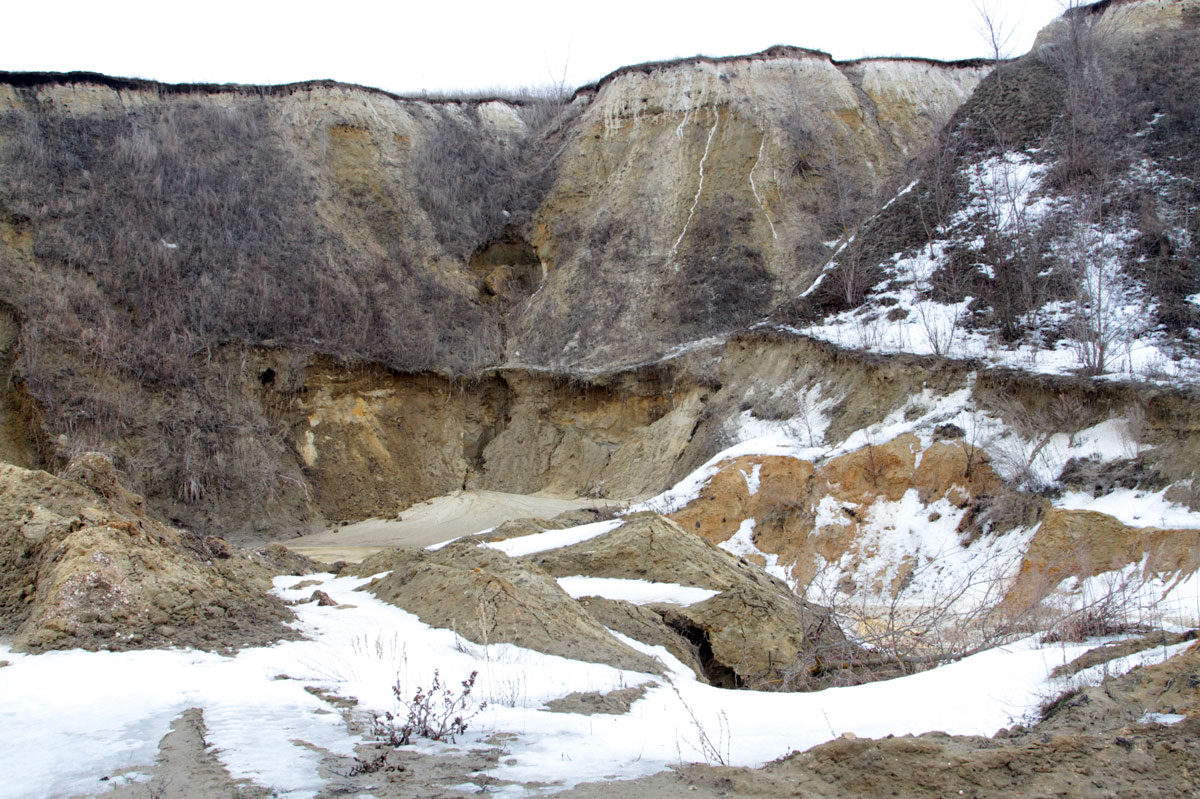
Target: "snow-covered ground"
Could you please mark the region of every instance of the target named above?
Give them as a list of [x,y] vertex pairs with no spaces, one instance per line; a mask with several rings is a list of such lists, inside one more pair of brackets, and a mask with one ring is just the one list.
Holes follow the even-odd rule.
[[[458,745],[475,747],[496,731],[516,733],[492,774],[505,780],[573,783],[610,777],[633,778],[685,761],[756,765],[849,732],[866,737],[940,730],[984,735],[1024,718],[1063,687],[1049,673],[1083,652],[1089,645],[1038,646],[1031,638],[927,672],[891,681],[805,694],[782,694],[723,690],[702,684],[664,650],[630,642],[662,659],[671,675],[667,679],[544,655],[514,646],[462,647],[452,632],[423,626],[415,617],[356,589],[367,580],[324,575],[278,578],[276,592],[286,599],[302,599],[313,590],[288,588],[310,578],[346,608],[297,605],[300,627],[309,639],[242,651],[231,658],[188,650],[105,653],[70,651],[27,656],[0,649],[11,665],[0,669],[0,729],[7,731],[0,753],[4,797],[45,799],[103,792],[99,777],[150,763],[172,720],[188,707],[203,707],[208,741],[235,778],[248,778],[287,797],[311,797],[321,788],[318,750],[349,755],[360,739],[347,731],[339,715],[305,688],[322,688],[359,700],[361,710],[397,710],[390,688],[398,681],[406,695],[430,683],[435,669],[451,685],[478,670],[477,696],[490,702]],[[645,683],[652,686],[625,716],[587,716],[545,712],[542,703],[575,691],[606,691]],[[416,747],[436,751],[450,745],[422,742]]]
[[[967,206],[931,235],[929,243],[918,251],[896,253],[882,267],[885,278],[866,292],[866,303],[803,328],[779,326],[780,330],[807,335],[842,347],[884,353],[931,354],[1042,373],[1071,374],[1100,367],[1107,377],[1167,383],[1194,382],[1200,377],[1200,359],[1151,323],[1155,301],[1127,269],[1138,232],[1132,221],[1118,216],[1100,223],[1086,221],[1090,214],[1073,199],[1055,195],[1044,186],[1050,168],[1037,150],[992,156],[966,169],[961,176],[968,186]],[[1025,334],[1016,342],[1002,343],[996,330],[969,327],[970,295],[958,302],[938,301],[931,291],[940,271],[949,264],[951,251],[965,245],[981,252],[987,248],[980,230],[1019,249],[1040,234],[1040,229],[1062,218],[1074,220],[1068,231],[1051,237],[1050,250],[1057,262],[1080,265],[1070,279],[1077,295],[1066,300],[1048,300],[1022,317]],[[1135,163],[1123,181],[1161,192],[1177,178],[1147,161]],[[836,272],[844,243],[802,297],[807,295]],[[990,280],[1006,265],[996,266],[982,257],[974,267]],[[1166,234],[1179,246],[1189,235],[1185,227],[1174,226]],[[910,184],[883,208],[915,188]]]
[[[359,712],[398,711],[392,685],[409,697],[438,673],[449,686],[479,672],[475,695],[489,703],[457,746],[480,747],[495,732],[513,733],[490,775],[509,782],[551,782],[563,787],[589,780],[638,777],[687,761],[754,766],[849,732],[864,736],[942,731],[985,735],[1031,716],[1043,701],[1096,675],[1085,673],[1066,683],[1049,677],[1054,669],[1099,643],[1039,645],[1035,638],[1016,641],[920,674],[884,682],[799,694],[730,691],[702,684],[665,650],[621,639],[663,660],[669,679],[550,656],[507,644],[467,645],[452,632],[435,628],[359,589],[368,580],[319,574],[276,579],[276,593],[287,600],[305,600],[318,587],[343,606],[296,605],[302,640],[242,651],[232,657],[188,650],[105,653],[74,651],[27,655],[0,649],[0,719],[5,745],[0,748],[0,798],[47,799],[102,793],[100,778],[153,763],[159,741],[184,709],[202,707],[209,743],[231,773],[295,798],[311,797],[321,788],[320,751],[350,756],[361,739],[349,732],[339,712],[306,688],[320,688],[357,700]],[[1070,458],[1123,459],[1136,454],[1135,420],[1110,419],[1077,433],[1032,440],[972,407],[970,385],[946,396],[923,392],[877,423],[836,442],[826,442],[831,400],[810,386],[796,402],[804,417],[768,422],[743,413],[730,433],[741,440],[658,497],[632,509],[676,510],[694,499],[726,460],[746,455],[784,455],[819,462],[911,432],[929,446],[934,425],[956,424],[1001,467],[1004,451],[1036,479],[1054,480]],[[861,513],[859,557],[827,566],[822,581],[832,597],[844,576],[864,587],[881,577],[888,583],[901,563],[915,564],[904,598],[921,606],[947,600],[966,604],[994,599],[994,587],[1012,578],[1033,529],[962,545],[956,529],[963,511],[945,502],[922,503],[914,490],[895,501],[879,500]],[[1060,601],[1067,610],[1116,594],[1130,613],[1171,626],[1200,624],[1200,576],[1144,577],[1144,563],[1059,587]],[[1119,491],[1100,497],[1067,492],[1054,502],[1061,507],[1101,510],[1131,525],[1200,528],[1200,515],[1168,501],[1162,493]],[[698,603],[710,593],[680,585],[576,576],[558,582],[572,596],[596,595],[638,602]],[[647,684],[649,688],[624,716],[548,713],[544,703],[574,692],[614,690]],[[620,519],[489,543],[490,547],[514,557],[566,546],[611,532]],[[737,556],[763,555],[769,572],[791,580],[776,556],[759,552],[753,540],[755,519],[745,519],[723,547]],[[1106,666],[1106,675],[1175,653],[1162,648]],[[844,519],[832,497],[818,508],[818,527]],[[764,470],[754,465],[741,470],[748,494],[758,492]],[[437,752],[451,745],[420,742],[416,748]],[[493,792],[523,794],[525,787],[492,788]],[[307,579],[320,585],[292,588]]]

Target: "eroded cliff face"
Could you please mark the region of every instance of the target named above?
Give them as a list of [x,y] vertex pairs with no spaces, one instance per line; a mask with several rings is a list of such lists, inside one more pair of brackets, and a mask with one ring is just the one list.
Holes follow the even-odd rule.
[[[1148,32],[1197,27],[1200,23],[1200,4],[1193,0],[1104,0],[1078,9],[1074,13],[1096,17],[1101,31],[1104,35],[1112,37],[1134,37]],[[1065,19],[1059,18],[1051,23],[1039,33],[1034,46],[1035,50],[1044,45],[1059,40],[1067,33],[1069,26]]]
[[703,411],[705,368],[648,388],[636,366],[681,343],[724,333],[755,318],[821,266],[828,248],[969,92],[986,70],[978,66],[878,60],[838,66],[822,54],[779,48],[757,56],[719,61],[702,59],[623,70],[565,103],[433,102],[325,82],[278,87],[170,86],[96,76],[9,75],[0,84],[0,141],[4,178],[0,200],[0,291],[19,332],[5,350],[13,379],[4,416],[24,462],[54,467],[80,451],[103,450],[165,516],[236,537],[394,511],[397,506],[462,486],[625,496],[657,492],[679,470]]
[[[11,380],[0,407],[9,459],[56,469],[82,450],[107,451],[128,480],[165,517],[205,530],[241,537],[281,534],[332,520],[391,514],[410,503],[462,487],[626,498],[656,493],[684,476],[745,431],[745,421],[792,419],[820,394],[828,428],[800,431],[815,444],[843,442],[927,390],[943,396],[964,389],[971,367],[927,359],[861,357],[788,335],[727,337],[810,285],[832,253],[987,74],[987,65],[885,59],[840,64],[819,53],[780,47],[751,57],[693,60],[625,68],[563,103],[435,102],[324,82],[270,88],[171,86],[93,76],[8,75],[0,84],[0,299],[11,322],[0,351]],[[1196,450],[1191,430],[1160,443],[1156,469],[1185,494]],[[1193,16],[1185,3],[1164,5],[1163,25],[1188,25]],[[980,375],[978,385],[1009,385],[1009,377]],[[1153,4],[1111,4],[1125,15]]]
[[329,518],[346,519],[393,515],[416,501],[460,490],[477,488],[523,494],[546,492],[558,495],[625,498],[657,492],[689,445],[709,390],[669,371],[626,374],[613,379],[588,382],[523,371],[502,371],[476,380],[450,381],[435,375],[396,375],[373,369],[350,375],[327,363],[313,368],[288,409],[291,441],[318,506]]
[[766,310],[802,289],[876,198],[878,193],[931,138],[988,71],[980,65],[880,59],[839,65],[823,54],[780,46],[757,56],[627,68],[585,91],[592,99],[565,135],[553,185],[533,217],[533,241],[546,271],[546,282],[515,321],[508,351],[511,361],[572,369],[606,369],[659,355],[675,345],[735,329],[760,318]]

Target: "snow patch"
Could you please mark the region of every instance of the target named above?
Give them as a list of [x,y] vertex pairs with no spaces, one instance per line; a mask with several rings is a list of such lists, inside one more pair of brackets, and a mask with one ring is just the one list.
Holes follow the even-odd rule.
[[660,583],[637,579],[603,578],[584,576],[570,576],[556,579],[558,583],[571,597],[597,596],[609,599],[626,601],[639,605],[662,602],[686,606],[704,601],[717,595],[719,591],[670,583]]
[[620,526],[623,522],[618,519],[588,523],[585,525],[512,538],[506,540],[486,543],[484,546],[500,551],[511,557],[518,557],[573,545],[608,533]]
[[[458,744],[476,748],[497,732],[513,733],[506,756],[487,771],[497,781],[543,781],[551,774],[561,788],[618,774],[627,779],[658,772],[680,762],[703,762],[711,756],[699,741],[701,729],[731,766],[755,766],[849,732],[866,738],[941,730],[951,734],[990,735],[1032,712],[1059,685],[1050,672],[1099,643],[1040,645],[1031,637],[924,673],[878,683],[799,694],[726,690],[699,683],[689,670],[663,650],[620,637],[635,648],[658,657],[667,667],[668,679],[545,655],[511,645],[465,646],[452,631],[429,628],[413,616],[358,590],[368,579],[320,575],[278,578],[275,591],[284,599],[303,600],[313,589],[291,587],[311,578],[343,608],[297,604],[298,627],[310,639],[245,650],[232,657],[185,650],[108,653],[73,651],[23,656],[0,645],[0,655],[12,664],[0,670],[0,729],[22,730],[0,749],[6,797],[37,799],[96,793],[98,777],[154,761],[157,743],[184,708],[202,707],[214,750],[235,778],[247,778],[290,799],[312,797],[324,788],[313,747],[348,756],[360,739],[347,731],[339,716],[306,689],[320,688],[357,701],[362,712],[397,711],[392,685],[405,696],[429,685],[435,668],[449,682],[479,671],[475,695],[490,702]],[[578,691],[608,691],[648,682],[649,689],[627,714],[587,716],[542,711],[545,702]],[[414,749],[433,751],[439,746],[423,742]]]
[[748,494],[751,496],[756,495],[759,489],[761,477],[761,472],[762,464],[754,464],[749,474],[743,470],[739,470],[746,482]]
[[1112,516],[1122,523],[1132,527],[1158,527],[1163,528],[1200,529],[1200,513],[1166,499],[1165,494],[1168,489],[1152,492],[1133,489],[1116,489],[1099,497],[1079,491],[1067,492],[1053,502],[1054,506],[1066,509],[1096,511]]
[[767,573],[781,580],[792,589],[796,589],[796,580],[791,576],[790,571],[779,565],[779,555],[766,553],[756,546],[753,540],[753,534],[756,524],[756,519],[746,519],[740,524],[737,532],[727,540],[718,544],[720,548],[740,558],[751,557],[760,557],[765,561],[764,569]]

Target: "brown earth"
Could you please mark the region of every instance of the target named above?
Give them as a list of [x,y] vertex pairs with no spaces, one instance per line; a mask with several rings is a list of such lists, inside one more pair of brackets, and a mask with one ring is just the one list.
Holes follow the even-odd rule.
[[401,549],[383,550],[347,571],[365,577],[387,571],[391,573],[372,582],[365,588],[383,600],[417,615],[425,624],[450,630],[476,645],[510,643],[550,654],[642,672],[659,673],[661,665],[617,640],[581,608],[547,573],[530,563],[517,560],[468,540],[454,543],[434,551]]
[[233,549],[219,539],[203,538],[157,523],[141,510],[143,499],[121,487],[107,457],[87,452],[73,460],[61,477],[0,463],[0,631],[11,636],[16,649],[33,652],[59,648],[130,649],[176,645],[221,650],[265,643],[297,635],[284,624],[292,617],[280,600],[268,595],[275,568],[304,568],[310,565],[273,548],[256,557]]
[[[694,647],[707,681],[719,686],[785,690],[808,687],[808,676],[822,671],[822,660],[845,661],[851,648],[827,610],[798,598],[784,583],[707,542],[667,518],[651,514],[637,514],[612,532],[572,545],[525,557],[556,577],[583,575],[598,577],[636,579],[701,587],[719,591],[719,595],[689,606],[651,605],[666,626],[684,637]],[[634,636],[640,623],[625,626]],[[611,606],[597,605],[608,617]],[[661,643],[661,635],[646,643]]]
[[202,708],[190,708],[182,713],[171,725],[171,730],[160,742],[157,760],[148,770],[143,767],[127,770],[140,775],[149,770],[150,780],[119,785],[103,795],[117,799],[208,799],[219,796],[237,797],[241,799],[266,799],[270,792],[246,780],[234,780],[219,760],[216,751],[205,741],[206,729]]

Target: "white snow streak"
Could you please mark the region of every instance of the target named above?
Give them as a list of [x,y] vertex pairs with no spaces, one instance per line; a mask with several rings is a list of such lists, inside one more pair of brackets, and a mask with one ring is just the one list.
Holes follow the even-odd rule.
[[504,553],[513,558],[568,546],[603,535],[614,530],[622,524],[622,520],[617,519],[591,523],[575,527],[544,532],[485,544],[488,547]]
[[609,599],[626,601],[639,605],[654,603],[668,603],[687,606],[704,601],[717,595],[719,591],[671,583],[661,583],[635,579],[603,578],[580,575],[558,578],[557,582],[564,591],[574,598],[597,596]]
[[760,195],[754,180],[754,172],[760,164],[763,158],[767,137],[765,126],[762,130],[762,135],[757,158],[749,173],[749,181],[753,195],[761,208],[770,227],[773,239],[778,239],[776,229],[768,209],[764,201]]
[[706,146],[699,164],[699,177],[698,186],[686,221],[676,241],[668,253],[668,263],[672,263],[677,271],[678,265],[674,263],[678,249],[689,227],[700,199],[704,182],[704,168],[710,149],[712,140],[720,121],[719,108],[714,107],[714,113],[715,117],[713,125],[709,132],[706,142]]

